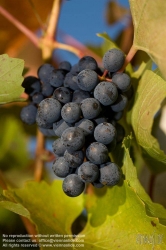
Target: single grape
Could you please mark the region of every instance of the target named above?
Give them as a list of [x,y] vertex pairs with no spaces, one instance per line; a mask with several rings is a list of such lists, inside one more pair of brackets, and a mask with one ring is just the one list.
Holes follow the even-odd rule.
[[104,185],[111,186],[117,185],[119,182],[121,177],[121,173],[120,169],[117,164],[116,164],[112,162],[107,162],[107,163],[100,167],[100,180],[99,178],[100,182]]
[[96,188],[101,188],[105,186],[101,183],[100,183],[98,179],[96,181],[91,184]]
[[77,63],[73,65],[70,71],[70,73],[74,74],[72,75],[77,75],[79,72],[79,68],[78,63]]
[[94,137],[96,141],[102,143],[106,145],[109,144],[115,139],[116,135],[116,130],[114,126],[110,123],[105,122],[103,123],[102,123],[96,126],[95,130],[94,131]]
[[93,134],[94,130],[94,123],[90,120],[84,118],[82,119],[76,123],[75,122],[75,126],[80,128],[82,129],[85,136],[92,134]]
[[54,129],[50,129],[38,127],[39,131],[40,130],[42,134],[48,137],[56,136],[55,135],[55,134],[53,130]]
[[77,168],[79,166],[83,163],[84,157],[83,151],[76,151],[72,153],[71,153],[66,150],[64,154],[64,157],[69,166],[73,168]]
[[44,99],[44,95],[43,97],[42,93],[37,93],[33,95],[32,97],[32,101],[34,104],[38,104]]
[[77,174],[71,174],[67,176],[63,181],[62,187],[65,194],[69,196],[70,197],[74,197],[78,196],[84,191],[85,187],[85,183],[81,180]]
[[45,129],[52,129],[53,125],[54,124],[49,122],[41,115],[42,114],[37,112],[36,119],[36,123],[38,126],[39,127]]
[[77,84],[79,88],[85,91],[91,91],[95,88],[99,81],[97,73],[95,71],[88,69],[84,69],[86,70],[82,70],[77,76]]
[[103,65],[105,69],[111,72],[115,72],[119,70],[123,65],[125,60],[125,54],[120,49],[114,48],[109,50],[104,54],[103,59]]
[[119,121],[123,116],[123,109],[122,111],[116,112],[114,113],[113,118],[115,121]]
[[66,148],[63,143],[61,139],[62,138],[59,138],[55,140],[52,145],[53,152],[54,154],[59,156],[63,156],[66,150]]
[[96,126],[97,125],[101,123],[107,122],[108,119],[105,117],[100,116],[94,119],[93,120]]
[[38,76],[42,83],[49,84],[49,80],[50,74],[51,74],[54,69],[55,71],[55,68],[50,64],[46,63],[42,65],[41,65],[38,70],[37,72]]
[[68,71],[70,71],[72,66],[71,66],[70,62],[66,61],[62,61],[61,63],[60,61],[59,68],[60,69],[70,72]]
[[61,137],[62,134],[65,130],[66,129],[70,127],[72,127],[72,125],[66,122],[62,119],[61,120],[54,123],[53,124],[53,128],[55,135],[58,135],[56,136]]
[[79,90],[75,90],[73,93],[73,95],[72,102],[81,103],[84,99],[89,98],[90,98],[90,93],[87,91]]
[[95,142],[91,143],[89,147],[88,147],[86,151],[86,155],[89,161],[90,161],[95,164],[100,164],[105,163],[108,159],[108,151],[107,147],[103,144],[98,142]]
[[22,87],[26,88],[25,89],[24,92],[31,96],[32,96],[36,93],[40,92],[41,90],[41,84],[38,78],[33,76],[29,76],[25,77],[23,82],[22,83]]
[[81,58],[78,63],[78,67],[79,71],[81,71],[85,69],[87,69],[94,70],[94,71],[98,69],[98,66],[96,61],[93,57],[89,56],[85,56]]
[[69,174],[70,170],[69,166],[64,157],[59,157],[53,164],[52,168],[54,173],[57,177],[64,178]]
[[114,103],[118,97],[118,92],[117,88],[113,82],[109,82],[104,81],[102,82],[101,82],[95,87],[94,92],[94,96],[99,102],[105,106],[108,106]]
[[92,119],[97,117],[100,113],[101,111],[101,107],[99,101],[94,98],[88,98],[84,99],[81,103],[81,108],[84,118],[88,119]]
[[72,97],[71,91],[67,88],[65,87],[58,87],[60,88],[56,88],[53,93],[53,98],[54,98],[61,102],[61,103],[65,103],[63,104],[70,102]]
[[118,89],[122,91],[123,92],[124,92],[128,91],[131,86],[131,79],[128,74],[124,73],[115,73],[114,75],[113,73],[112,81],[114,82]]
[[41,94],[42,92],[43,96],[48,97],[52,95],[54,91],[54,89],[51,85],[47,83],[43,83],[42,86]]
[[117,100],[111,105],[111,109],[115,112],[119,112],[124,110],[126,106],[128,101],[127,97],[123,94],[124,95],[120,94],[119,93]]
[[70,102],[68,103],[67,103],[63,106],[61,111],[61,115],[64,120],[69,123],[73,123],[79,120],[81,115],[81,110],[79,104],[71,102]]
[[78,90],[79,88],[77,82],[77,74],[74,74],[70,72],[66,74],[64,81],[64,87],[67,87],[73,90]]
[[37,112],[38,116],[44,120],[48,123],[53,123],[59,119],[60,119],[61,111],[61,106],[60,102],[55,99],[51,98],[47,98],[43,100],[42,100],[39,105],[38,107],[38,111]]
[[61,139],[62,137],[63,144],[69,152],[78,150],[82,148],[85,142],[85,139],[84,134],[82,130],[83,129],[81,129],[77,127],[73,127],[66,129],[62,134]]
[[65,76],[65,71],[60,69],[54,69],[50,74],[49,79],[50,81],[49,82],[51,86],[55,87],[59,87],[63,85],[63,83]]
[[91,183],[92,182],[93,182],[98,179],[99,175],[99,170],[98,166],[88,161],[80,165],[80,167],[78,169],[78,175],[81,179],[82,181]]
[[37,108],[32,104],[30,104],[26,106],[21,109],[20,116],[21,120],[25,123],[31,125],[35,123],[36,122]]

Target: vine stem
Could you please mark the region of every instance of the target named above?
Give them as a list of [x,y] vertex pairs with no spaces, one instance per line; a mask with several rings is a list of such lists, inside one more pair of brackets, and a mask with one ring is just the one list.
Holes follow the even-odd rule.
[[135,55],[137,51],[137,49],[133,46],[135,45],[132,45],[125,59],[124,65],[122,67],[118,72],[123,72],[128,64],[129,64]]
[[54,36],[55,37],[57,32],[57,28],[60,12],[60,11],[62,0],[54,0],[53,5],[51,12],[51,13],[48,25],[46,32],[46,37],[52,40],[54,40]]
[[45,138],[43,134],[41,133],[39,129],[37,130],[37,134],[36,138],[37,136],[36,152],[36,157],[35,166],[34,177],[35,181],[39,182],[41,180],[43,171],[44,164],[44,160],[42,158],[42,153],[44,152],[45,148]]
[[48,24],[44,37],[43,37],[39,40],[41,41],[40,46],[42,50],[42,54],[44,62],[45,61],[49,61],[52,55],[52,53],[55,48],[54,49],[55,44],[54,43],[54,37],[56,41],[56,39],[57,27],[60,13],[61,3],[62,5],[62,0],[54,0],[52,8],[51,13]]
[[76,56],[81,57],[82,57],[82,51],[70,45],[57,42],[54,42],[53,46],[55,50],[56,49],[60,49],[69,51],[75,54]]
[[20,22],[6,10],[1,6],[0,7],[0,14],[1,14],[16,27],[24,34],[28,37],[33,44],[37,47],[39,46],[39,40],[36,35]]

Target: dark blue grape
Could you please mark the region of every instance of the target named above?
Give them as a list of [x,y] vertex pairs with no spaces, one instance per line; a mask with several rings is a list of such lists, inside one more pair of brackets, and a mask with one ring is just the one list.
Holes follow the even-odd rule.
[[70,62],[66,61],[62,61],[61,63],[60,61],[59,68],[60,69],[67,71],[70,71],[71,70],[71,66]]
[[99,123],[107,122],[108,119],[105,117],[100,116],[94,119],[93,120],[96,125],[101,124]]
[[65,130],[66,129],[70,127],[72,127],[72,125],[66,122],[62,119],[60,121],[53,123],[53,128],[55,135],[58,135],[56,136],[61,137],[62,134]]
[[95,164],[100,164],[105,163],[108,159],[108,151],[107,147],[103,144],[98,142],[95,142],[91,143],[89,147],[88,147],[86,151],[86,155],[89,161],[90,161]]
[[118,89],[122,91],[123,92],[124,92],[128,91],[131,86],[131,79],[128,74],[124,73],[115,73],[114,75],[113,73],[112,81],[114,82]]
[[123,66],[125,59],[125,54],[119,49],[114,48],[109,50],[104,54],[103,59],[103,65],[105,69],[111,72],[115,72],[119,70]]
[[92,119],[97,117],[100,113],[101,111],[101,107],[99,101],[94,98],[88,98],[84,99],[81,103],[81,108],[84,118],[88,119]]
[[60,88],[56,88],[53,94],[53,98],[54,98],[61,102],[61,103],[65,103],[63,104],[70,102],[72,97],[72,93],[71,92],[68,88],[64,87],[58,87]]
[[70,173],[70,169],[69,166],[64,157],[59,157],[53,164],[52,168],[54,173],[57,177],[64,178]]
[[90,120],[86,119],[82,119],[76,123],[75,122],[75,126],[80,128],[82,129],[85,136],[93,134],[94,130],[94,123]]
[[36,122],[37,108],[32,104],[30,104],[26,106],[21,109],[20,117],[23,122],[30,125],[34,124]]
[[114,103],[118,97],[118,92],[117,88],[114,83],[110,82],[107,82],[103,81],[98,84],[94,90],[94,96],[99,102],[105,106],[108,106]]
[[64,157],[69,166],[73,168],[76,168],[82,164],[84,159],[84,155],[82,151],[76,151],[72,153],[71,153],[66,150],[64,154]]
[[55,134],[53,130],[54,129],[50,129],[38,127],[39,131],[40,130],[42,134],[48,137],[56,136],[55,135]]
[[99,179],[102,184],[105,185],[109,186],[113,186],[118,184],[121,178],[121,173],[120,169],[117,164],[116,164],[112,162],[107,162],[105,165],[104,163],[102,167],[101,165],[100,172],[100,179]]
[[78,175],[81,179],[83,181],[88,183],[89,181],[89,183],[93,182],[98,179],[99,175],[99,170],[98,166],[97,166],[94,164],[88,161],[80,165],[80,167],[78,169]]
[[84,69],[86,70],[83,70],[78,74],[77,79],[77,83],[79,88],[85,91],[91,91],[95,88],[99,81],[97,73],[95,71],[88,69]]
[[92,57],[90,56],[85,56],[81,58],[78,63],[78,67],[79,71],[81,71],[85,69],[88,69],[96,71],[98,67],[96,60]]
[[44,97],[41,93],[37,93],[33,95],[32,98],[32,102],[35,104],[39,104],[44,98]]
[[77,75],[79,72],[79,68],[78,64],[74,64],[71,69],[70,72],[71,73],[74,75]]
[[67,87],[73,90],[78,90],[79,88],[77,82],[77,74],[73,74],[70,72],[66,74],[64,81],[64,87]]
[[116,135],[116,130],[114,126],[110,123],[103,122],[105,123],[102,123],[96,126],[95,130],[94,131],[94,136],[95,140],[106,145],[109,144],[115,139]]
[[63,144],[69,152],[71,152],[76,151],[80,149],[84,146],[85,140],[84,134],[82,130],[83,129],[81,129],[77,127],[73,127],[66,129],[62,134],[62,136],[61,136]]
[[47,83],[43,83],[42,85],[42,89],[41,93],[44,95],[42,96],[49,97],[53,94],[54,90],[54,89],[51,85]]
[[69,123],[73,123],[79,120],[81,115],[81,110],[79,104],[71,102],[70,102],[68,103],[67,103],[63,106],[61,111],[61,115],[64,120]]
[[113,118],[115,121],[119,121],[123,116],[123,111],[118,111],[120,112],[115,112],[113,116]]
[[49,79],[50,75],[55,68],[50,64],[46,63],[42,65],[39,67],[39,68],[37,73],[39,78],[40,79],[42,83],[49,84],[50,79],[49,81]]
[[73,93],[73,95],[72,102],[81,103],[84,99],[89,98],[90,98],[90,93],[86,91],[80,90],[75,90]]
[[23,82],[22,83],[22,87],[26,88],[25,89],[24,92],[31,96],[32,96],[36,93],[41,91],[41,84],[38,78],[33,76],[28,76],[26,77],[25,77]]
[[123,94],[124,95],[120,94],[119,93],[117,100],[111,105],[111,109],[115,112],[119,112],[124,110],[126,106],[128,101],[127,97]]
[[67,176],[63,181],[62,188],[65,194],[69,196],[70,197],[74,197],[78,196],[84,191],[85,187],[85,183],[79,178],[77,174],[71,174]]
[[40,117],[44,121],[49,124],[49,123],[53,123],[58,120],[60,119],[61,111],[61,106],[60,102],[55,99],[51,98],[47,98],[43,100],[39,103],[37,114],[38,118]]
[[52,147],[54,154],[59,156],[63,156],[66,150],[66,148],[63,143],[61,139],[62,138],[59,138],[57,139],[53,142]]
[[96,188],[103,188],[105,186],[103,184],[98,181],[100,180],[97,180],[91,184]]
[[59,87],[63,85],[64,80],[65,76],[65,72],[62,70],[58,69],[54,69],[50,74],[49,78],[50,80],[49,82],[51,86],[55,87]]

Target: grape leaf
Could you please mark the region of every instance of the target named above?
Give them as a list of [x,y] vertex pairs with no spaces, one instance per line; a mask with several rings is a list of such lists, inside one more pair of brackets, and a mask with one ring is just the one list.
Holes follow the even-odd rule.
[[166,95],[166,82],[162,78],[158,69],[154,72],[149,69],[146,69],[139,83],[136,94],[134,106],[133,105],[131,116],[131,121],[137,141],[140,146],[141,146],[144,159],[154,173],[158,173],[166,170],[166,156],[162,150],[161,151],[157,141],[151,134],[154,116],[159,109],[162,102]]
[[23,78],[22,74],[24,66],[24,61],[21,59],[11,58],[6,54],[2,54],[4,55],[0,55],[0,88],[0,104],[2,104],[15,101],[20,101],[21,99],[20,97],[24,90],[21,84],[23,82]]
[[166,31],[165,27],[166,19],[166,1],[160,0],[155,1],[143,0],[137,1],[133,0],[129,0],[130,4],[130,7],[134,25],[134,47],[140,50],[145,51],[158,66],[165,79],[166,79],[166,67],[165,60],[166,48],[165,43]]
[[[128,136],[124,141],[123,145],[125,152],[123,170],[125,174],[125,179],[118,186],[104,188],[100,190],[94,190],[95,195],[88,195],[87,198],[86,205],[88,213],[88,222],[81,234],[85,236],[85,250],[93,249],[97,250],[104,249],[131,249],[135,250],[146,249],[152,249],[152,246],[158,249],[166,249],[166,210],[161,205],[153,203],[143,189],[137,178],[136,171],[129,154],[129,150],[131,141],[131,136]],[[156,242],[155,239],[156,235],[160,238],[160,242]],[[148,207],[151,214],[147,213]],[[156,215],[160,214],[160,220]],[[148,201],[151,206],[147,207]],[[157,209],[157,213],[155,213]]]
[[[47,234],[52,235],[56,234],[63,235],[72,235],[71,226],[75,219],[79,216],[83,209],[83,195],[78,196],[80,197],[71,198],[65,195],[62,190],[62,181],[56,180],[50,185],[43,181],[39,183],[32,181],[28,181],[24,188],[18,189],[9,190],[4,191],[5,198],[0,200],[0,205],[14,212],[19,214],[23,214],[33,222],[36,226],[39,234]],[[11,203],[8,205],[9,201]],[[27,210],[27,214],[25,213]]]

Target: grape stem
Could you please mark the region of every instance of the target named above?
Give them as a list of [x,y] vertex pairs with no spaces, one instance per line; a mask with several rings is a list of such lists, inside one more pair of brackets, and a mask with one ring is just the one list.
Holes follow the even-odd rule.
[[42,158],[42,154],[45,149],[45,138],[43,134],[41,133],[39,129],[37,131],[37,136],[36,153],[36,157],[35,166],[34,177],[35,181],[39,182],[41,180],[44,166],[44,159]]
[[121,69],[118,71],[119,73],[124,71],[126,67],[131,61],[135,55],[137,51],[137,49],[133,46],[135,45],[132,45],[125,59],[125,61]]
[[0,14],[2,15],[16,27],[24,34],[25,34],[36,47],[38,47],[39,43],[39,40],[36,35],[20,22],[6,10],[1,6],[0,7]]

